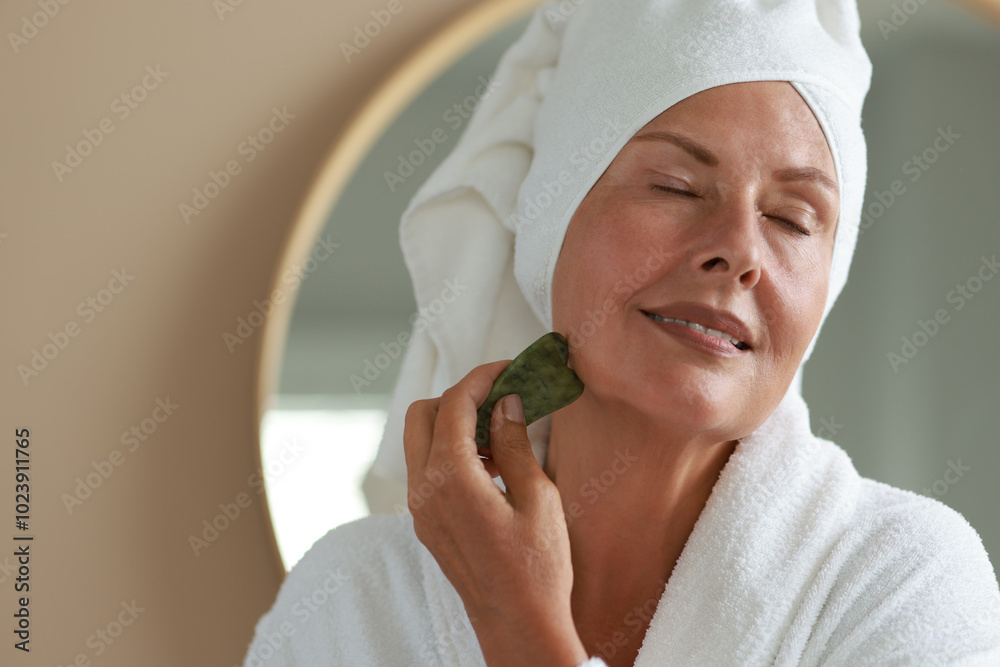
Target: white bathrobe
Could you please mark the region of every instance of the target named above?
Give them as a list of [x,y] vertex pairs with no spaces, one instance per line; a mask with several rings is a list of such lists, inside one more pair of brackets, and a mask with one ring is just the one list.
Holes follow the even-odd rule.
[[[623,635],[641,631],[643,621],[653,614],[634,665],[878,665],[1000,665],[1000,589],[979,535],[960,514],[935,500],[860,477],[843,449],[810,433],[807,406],[797,392],[789,392],[771,420],[739,443],[722,472],[656,606],[620,619]],[[320,539],[288,574],[271,610],[261,618],[243,666],[410,665],[483,666],[484,659],[460,598],[426,548],[416,538],[409,514],[373,516],[336,528]],[[601,648],[606,656],[617,649],[610,643]],[[587,667],[605,664],[597,657]]]

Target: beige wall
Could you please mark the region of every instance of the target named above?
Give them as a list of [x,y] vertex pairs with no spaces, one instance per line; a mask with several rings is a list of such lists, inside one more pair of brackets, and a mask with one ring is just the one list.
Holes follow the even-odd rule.
[[[227,0],[232,10],[219,15],[210,0],[194,3],[67,2],[19,0],[0,4],[0,26],[6,36],[0,62],[3,83],[0,248],[0,369],[0,418],[6,443],[0,478],[3,525],[0,535],[1,664],[69,665],[80,656],[96,665],[230,665],[241,661],[256,620],[272,602],[283,572],[273,546],[263,497],[249,481],[257,465],[256,386],[260,330],[230,353],[222,337],[269,292],[279,253],[313,176],[352,112],[394,65],[443,24],[475,3],[469,0],[404,0],[400,13],[348,64],[339,47],[385,0],[279,3]],[[13,649],[11,613],[16,612],[14,534],[35,536],[30,545],[30,654]],[[14,429],[30,428],[30,518],[27,532],[14,528]],[[232,160],[239,171],[203,211],[186,223],[178,208]],[[188,539],[238,498],[250,505],[196,557]],[[252,161],[239,145],[269,124],[274,108],[295,116]],[[100,142],[73,170],[57,174],[51,163],[65,161],[66,147],[99,134]],[[48,352],[47,368],[23,381],[17,366],[31,367],[32,351]],[[90,496],[67,509],[64,497],[92,472]],[[35,17],[42,27],[10,42],[43,6],[50,5],[51,18]],[[112,101],[145,83],[134,110]],[[144,421],[151,434],[122,443],[121,434]],[[109,646],[96,631],[117,633],[119,619],[128,624]],[[157,399],[177,405],[169,416],[157,409]],[[87,298],[104,299],[100,312],[86,305]],[[42,350],[51,335],[66,345]],[[110,283],[116,270],[135,277]],[[121,613],[134,602],[139,611]]]

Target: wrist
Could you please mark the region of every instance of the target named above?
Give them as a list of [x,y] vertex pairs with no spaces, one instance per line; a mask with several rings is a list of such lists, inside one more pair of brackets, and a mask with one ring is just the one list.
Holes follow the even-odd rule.
[[557,667],[575,667],[587,661],[589,657],[577,632],[571,615],[568,611],[562,614],[541,614],[531,617],[525,615],[514,618],[492,611],[481,614],[473,623],[486,663],[491,667],[503,667],[510,665],[536,664]]

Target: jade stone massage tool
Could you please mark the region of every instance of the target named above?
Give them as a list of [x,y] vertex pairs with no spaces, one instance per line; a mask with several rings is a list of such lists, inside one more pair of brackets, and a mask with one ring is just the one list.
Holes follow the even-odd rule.
[[584,387],[583,383],[573,370],[568,367],[568,346],[566,338],[558,332],[551,332],[542,336],[514,358],[496,380],[486,400],[478,409],[477,416],[476,442],[479,447],[489,447],[491,415],[496,402],[506,394],[516,394],[521,398],[526,426],[531,423],[573,402],[582,394]]

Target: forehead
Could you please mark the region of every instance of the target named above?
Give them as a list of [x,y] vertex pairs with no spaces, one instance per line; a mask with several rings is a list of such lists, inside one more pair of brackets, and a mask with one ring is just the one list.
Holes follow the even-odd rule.
[[[702,148],[709,148],[713,156],[730,151],[747,160],[769,159],[773,162],[788,162],[798,166],[812,166],[828,173],[831,180],[836,181],[833,157],[821,126],[809,106],[790,83],[783,81],[766,81],[729,84],[708,89],[687,97],[660,113],[635,134],[629,144],[641,137],[664,132],[692,140],[683,145],[683,140],[671,142],[696,157],[707,158]],[[699,159],[712,167],[712,159]]]

